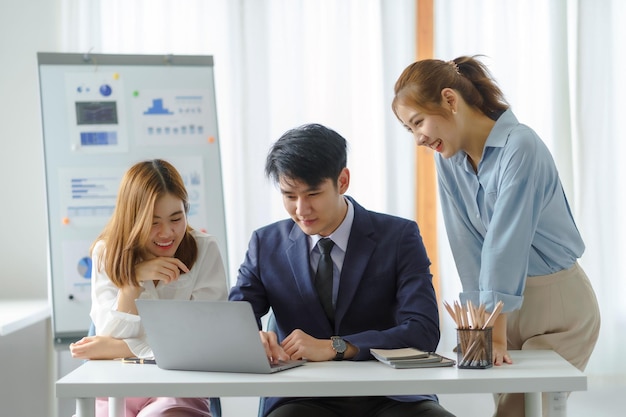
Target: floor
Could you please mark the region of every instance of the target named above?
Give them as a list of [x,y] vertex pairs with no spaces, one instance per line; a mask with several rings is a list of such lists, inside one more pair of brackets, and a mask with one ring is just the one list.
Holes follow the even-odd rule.
[[[611,378],[596,378],[588,376],[588,391],[572,392],[566,404],[566,410],[554,412],[550,417],[611,417],[624,415],[624,407],[623,398],[626,393],[626,376]],[[440,402],[458,417],[491,417],[493,412],[493,401],[491,395],[467,395],[440,395]]]
[[[561,412],[553,413],[552,417],[610,417],[624,415],[624,396],[626,396],[626,376],[606,377],[601,378],[588,376],[588,390],[583,392],[573,392],[567,402],[565,413]],[[440,401],[447,409],[458,417],[491,417],[493,410],[493,403],[492,396],[487,394],[459,394],[455,395],[440,395]],[[224,417],[234,416],[243,417],[256,417],[258,410],[258,399],[251,397],[221,399]]]

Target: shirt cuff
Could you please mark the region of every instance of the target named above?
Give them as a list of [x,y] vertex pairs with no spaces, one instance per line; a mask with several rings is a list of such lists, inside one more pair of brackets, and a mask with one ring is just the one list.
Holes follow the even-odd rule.
[[133,338],[139,336],[142,332],[143,334],[140,317],[137,315],[112,310],[106,315],[108,316],[105,321],[105,324],[102,329],[97,329],[97,334],[109,336],[120,339]]
[[124,339],[129,348],[136,357],[141,358],[153,358],[154,356],[152,351],[144,337],[139,338]]
[[485,309],[488,313],[494,311],[496,305],[499,301],[503,301],[503,307],[501,313],[506,313],[520,309],[522,305],[524,297],[492,291],[473,291],[469,292],[460,292],[460,298],[461,304],[466,304],[471,301],[471,303],[475,306],[485,305]]

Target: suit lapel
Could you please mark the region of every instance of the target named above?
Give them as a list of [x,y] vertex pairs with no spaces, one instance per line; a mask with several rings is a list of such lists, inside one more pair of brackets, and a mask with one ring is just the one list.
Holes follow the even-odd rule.
[[350,199],[354,207],[354,217],[341,274],[335,314],[336,324],[340,323],[348,308],[351,304],[356,292],[365,273],[367,266],[376,247],[376,242],[372,237],[374,230],[368,213],[363,207],[359,205],[352,199]]
[[[374,229],[367,211],[352,199],[350,199],[354,207],[355,213],[341,274],[336,306],[335,321],[337,329],[360,284],[377,243],[372,237]],[[292,243],[285,252],[293,274],[293,278],[297,285],[304,305],[308,308],[313,317],[320,317],[329,325],[314,286],[310,264],[307,235],[294,223],[289,236]]]

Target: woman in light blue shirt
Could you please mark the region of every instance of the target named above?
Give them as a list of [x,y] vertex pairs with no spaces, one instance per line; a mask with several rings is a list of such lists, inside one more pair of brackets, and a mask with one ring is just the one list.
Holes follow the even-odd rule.
[[[451,248],[462,284],[461,303],[485,304],[488,313],[502,300],[504,307],[493,328],[493,364],[512,363],[508,350],[531,349],[554,349],[580,369],[584,370],[599,334],[600,318],[596,297],[587,276],[577,263],[585,248],[569,207],[553,158],[544,143],[532,129],[518,122],[486,67],[474,57],[460,57],[452,61],[422,60],[408,66],[396,82],[392,107],[397,117],[412,134],[418,146],[425,146],[434,150],[443,215]],[[523,396],[517,394],[499,395],[496,415],[523,415]],[[511,410],[518,414],[506,414]]]

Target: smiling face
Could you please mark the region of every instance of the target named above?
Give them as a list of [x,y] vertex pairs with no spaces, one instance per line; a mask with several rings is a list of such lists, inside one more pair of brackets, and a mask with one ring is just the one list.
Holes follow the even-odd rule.
[[185,211],[183,202],[180,198],[168,193],[158,198],[155,203],[152,226],[146,248],[147,252],[156,257],[173,257],[185,234],[187,224]]
[[340,174],[336,183],[330,179],[325,180],[317,186],[310,186],[302,181],[280,178],[279,184],[283,199],[283,205],[295,223],[308,235],[315,235],[328,236],[334,232],[344,219],[347,211],[347,204],[343,196],[349,185],[349,170],[345,167]]
[[447,118],[440,115],[428,114],[405,105],[398,105],[396,108],[396,114],[405,127],[413,136],[417,145],[427,147],[439,153],[445,158],[449,158],[454,155],[462,149],[462,145],[456,124],[453,118]]

